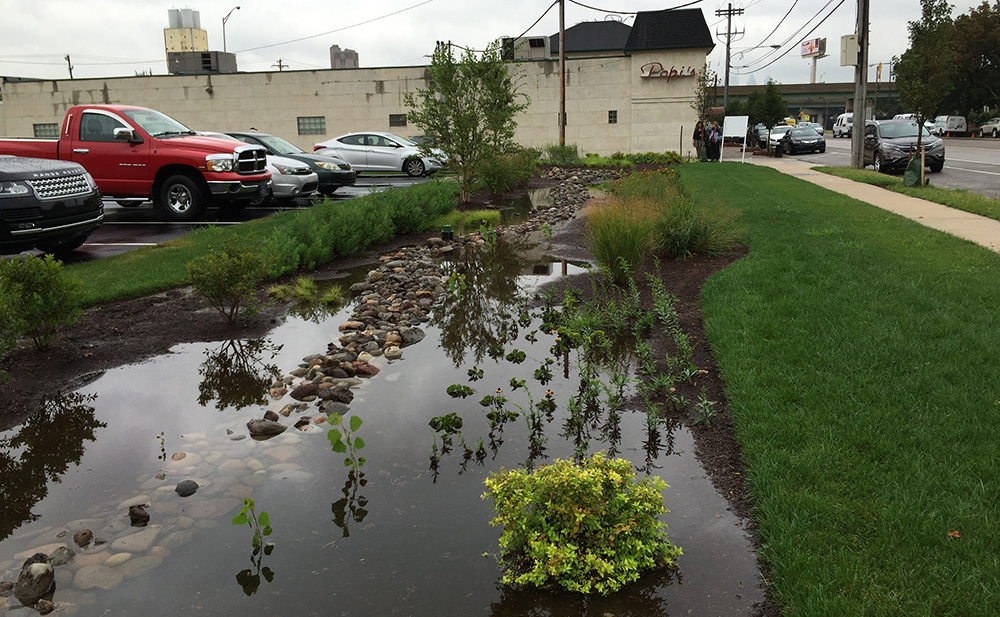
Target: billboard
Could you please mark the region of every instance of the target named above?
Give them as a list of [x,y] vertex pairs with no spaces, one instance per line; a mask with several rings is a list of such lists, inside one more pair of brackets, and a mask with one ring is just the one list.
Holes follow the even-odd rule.
[[822,57],[826,55],[826,38],[822,38],[818,39],[812,39],[801,42],[801,57],[803,58]]

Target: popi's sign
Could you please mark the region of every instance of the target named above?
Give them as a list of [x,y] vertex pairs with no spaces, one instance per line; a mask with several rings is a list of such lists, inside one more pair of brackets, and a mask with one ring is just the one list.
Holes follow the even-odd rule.
[[696,69],[691,66],[683,66],[678,69],[675,65],[667,69],[659,62],[654,62],[643,65],[640,69],[640,78],[665,78],[668,82],[675,77],[687,77],[696,75]]

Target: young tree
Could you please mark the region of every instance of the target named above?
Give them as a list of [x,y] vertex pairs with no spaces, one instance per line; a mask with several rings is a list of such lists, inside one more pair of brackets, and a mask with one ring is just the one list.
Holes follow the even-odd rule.
[[[925,118],[934,117],[944,99],[953,89],[952,76],[955,70],[955,54],[952,44],[953,25],[951,15],[951,6],[944,0],[921,0],[922,15],[920,20],[908,22],[910,48],[895,60],[896,84],[903,104],[917,114],[917,126],[922,128]],[[922,147],[922,130],[918,130],[917,151]]]
[[698,119],[701,120],[707,117],[709,112],[708,110],[714,106],[715,102],[715,90],[716,74],[711,68],[710,63],[706,62],[705,69],[696,75],[695,97],[691,104],[691,108],[695,111]]
[[418,89],[416,97],[408,93],[404,100],[410,108],[406,119],[437,139],[437,147],[447,155],[449,165],[458,173],[461,200],[468,201],[473,183],[479,176],[483,163],[494,157],[506,155],[518,149],[513,137],[517,124],[514,118],[531,104],[529,98],[518,90],[519,84],[501,58],[499,41],[494,41],[481,54],[467,49],[457,60],[451,44],[438,44],[429,71],[431,79],[428,89]]

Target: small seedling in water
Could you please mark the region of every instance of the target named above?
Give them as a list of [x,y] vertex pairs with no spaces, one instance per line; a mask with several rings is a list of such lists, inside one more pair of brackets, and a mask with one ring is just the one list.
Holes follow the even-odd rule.
[[709,427],[711,426],[711,419],[715,413],[714,406],[716,402],[707,400],[706,390],[705,387],[702,387],[698,400],[695,404],[696,418],[694,424],[703,424]]

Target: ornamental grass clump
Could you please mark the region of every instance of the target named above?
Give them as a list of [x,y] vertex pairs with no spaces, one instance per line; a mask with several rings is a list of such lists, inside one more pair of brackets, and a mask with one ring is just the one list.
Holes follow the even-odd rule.
[[632,464],[626,459],[609,459],[598,453],[578,464],[568,460],[557,460],[532,472],[520,469],[490,475],[485,481],[487,490],[482,497],[494,499],[492,525],[502,526],[500,565],[504,570],[502,583],[549,588],[561,588],[572,592],[608,594],[635,580],[646,570],[674,566],[682,551],[670,543],[659,515],[665,512],[661,491],[668,486],[658,477],[646,477],[636,482]]
[[604,207],[590,215],[587,220],[590,236],[590,248],[595,258],[602,267],[608,271],[615,283],[624,284],[631,273],[636,271],[648,254],[651,246],[653,226],[660,208],[656,202],[648,198],[630,197],[622,199],[610,197]]

